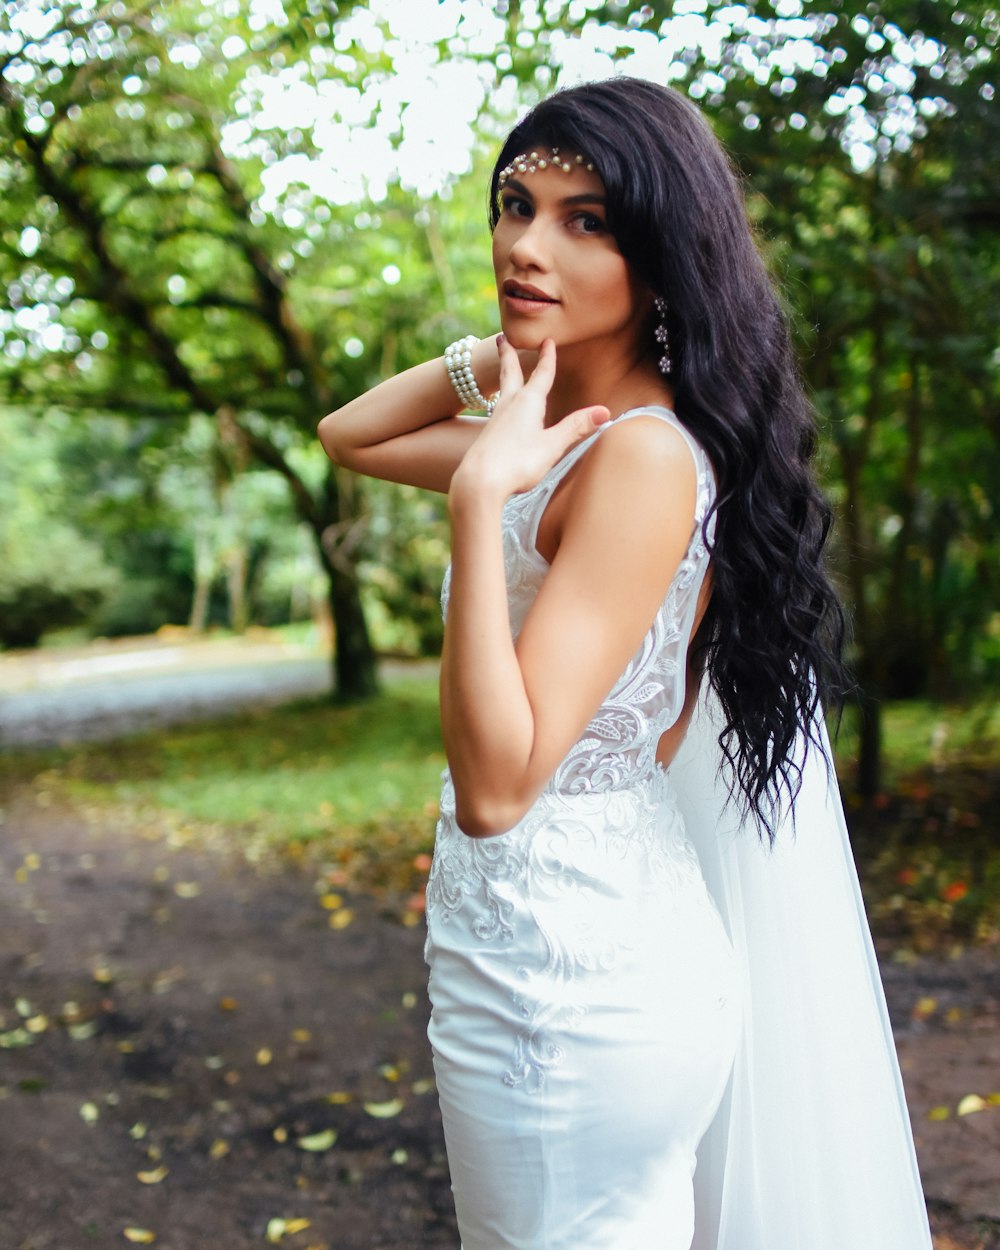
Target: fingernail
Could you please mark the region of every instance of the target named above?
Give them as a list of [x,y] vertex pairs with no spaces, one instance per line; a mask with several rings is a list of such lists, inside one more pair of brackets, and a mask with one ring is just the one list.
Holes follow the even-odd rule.
[[501,349],[505,340],[504,334],[501,331],[496,337],[496,342],[498,351]]

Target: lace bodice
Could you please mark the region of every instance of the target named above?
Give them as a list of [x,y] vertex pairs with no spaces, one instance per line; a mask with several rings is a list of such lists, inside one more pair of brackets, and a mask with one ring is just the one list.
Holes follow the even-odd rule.
[[[511,630],[515,640],[550,566],[537,550],[536,541],[540,519],[558,484],[605,430],[636,416],[653,415],[667,422],[682,434],[694,458],[697,476],[695,509],[690,542],[653,622],[634,656],[580,737],[556,771],[545,789],[565,794],[592,793],[622,788],[652,775],[659,738],[678,719],[684,703],[686,657],[699,596],[709,559],[702,527],[715,499],[715,478],[707,454],[668,409],[656,406],[630,410],[598,429],[563,458],[530,491],[509,498],[503,512],[503,541]],[[442,605],[446,613],[450,584],[450,569],[443,584]],[[709,540],[714,532],[714,514],[707,526]]]

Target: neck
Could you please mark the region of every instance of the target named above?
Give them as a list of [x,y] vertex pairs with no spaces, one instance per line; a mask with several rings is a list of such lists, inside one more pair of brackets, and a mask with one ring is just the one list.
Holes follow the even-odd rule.
[[654,363],[646,358],[639,360],[628,358],[595,361],[591,351],[590,356],[582,344],[579,351],[569,348],[559,350],[556,377],[548,398],[546,424],[551,426],[573,411],[595,404],[604,404],[614,417],[629,409],[647,404],[655,404],[670,407],[673,401],[672,389]]

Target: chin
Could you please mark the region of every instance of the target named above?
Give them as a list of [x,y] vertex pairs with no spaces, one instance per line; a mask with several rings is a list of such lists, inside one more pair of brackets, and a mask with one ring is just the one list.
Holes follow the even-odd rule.
[[[537,352],[546,338],[552,338],[552,334],[547,334],[539,327],[521,324],[517,324],[509,328],[501,322],[501,327],[508,343],[516,350]],[[557,349],[560,344],[556,341]]]

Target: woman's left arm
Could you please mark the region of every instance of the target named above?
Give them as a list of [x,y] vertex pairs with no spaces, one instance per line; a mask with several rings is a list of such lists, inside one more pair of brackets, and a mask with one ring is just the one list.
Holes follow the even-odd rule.
[[569,448],[607,418],[607,410],[582,410],[545,430],[544,405],[555,357],[549,344],[529,382],[522,385],[516,363],[507,357],[501,390],[506,399],[456,473],[449,498],[453,526],[452,582],[441,674],[442,729],[455,789],[458,825],[470,836],[491,836],[512,827],[529,808],[631,659],[652,622],[690,539],[695,503],[695,469],[681,434],[658,419],[637,417],[604,434],[574,470],[558,551],[515,645],[510,634],[501,532],[501,509],[509,494],[528,488]]

